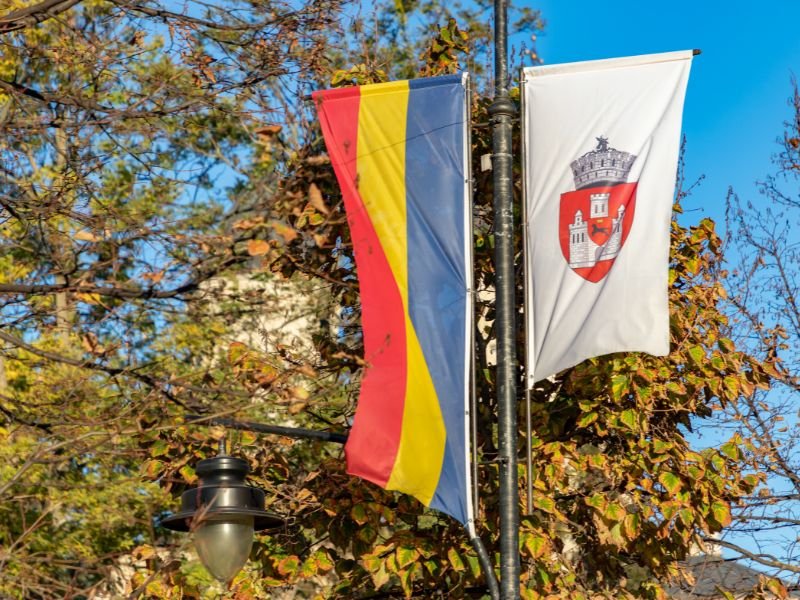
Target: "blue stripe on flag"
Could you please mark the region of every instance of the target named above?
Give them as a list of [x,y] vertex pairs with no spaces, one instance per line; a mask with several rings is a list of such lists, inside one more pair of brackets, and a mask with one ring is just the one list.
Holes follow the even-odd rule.
[[463,523],[467,520],[468,493],[466,482],[465,402],[466,398],[465,363],[467,335],[465,318],[467,283],[465,247],[465,211],[470,206],[465,195],[464,148],[465,122],[465,93],[461,75],[410,81],[407,121],[406,178],[408,254],[409,312],[435,387],[445,424],[447,437],[440,480],[430,506],[446,512]]

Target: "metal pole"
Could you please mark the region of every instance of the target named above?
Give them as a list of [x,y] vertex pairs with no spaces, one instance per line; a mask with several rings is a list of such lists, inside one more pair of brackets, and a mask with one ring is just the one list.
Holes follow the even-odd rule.
[[[526,452],[526,508],[524,514],[531,515],[533,508],[532,463],[532,440],[531,387],[530,383],[531,377],[529,370],[531,363],[531,356],[533,351],[529,344],[530,336],[529,324],[531,307],[532,307],[528,257],[529,230],[527,225],[528,221],[528,200],[524,160],[522,166],[522,179],[523,183],[522,206],[523,264],[524,302],[523,306],[525,338],[525,394],[526,436],[525,440]],[[523,108],[522,121],[522,157],[527,156],[527,151],[525,128],[525,116],[524,111],[527,106],[525,95],[525,82],[523,77],[520,82],[521,92],[520,101]]]
[[530,515],[533,510],[533,496],[532,463],[532,433],[531,410],[531,393],[526,383],[525,396],[526,418],[526,515]]
[[507,6],[505,0],[495,0],[494,8],[495,76],[495,98],[489,109],[492,125],[493,144],[494,224],[496,288],[497,376],[499,462],[500,560],[501,599],[516,600],[520,597],[519,514],[519,499],[517,461],[516,361],[515,342],[515,279],[514,274],[512,124],[516,111],[508,92],[507,43]]
[[[477,296],[473,274],[469,279],[470,283],[469,297],[471,308],[468,337],[470,346],[469,358],[470,362],[470,431],[471,439],[473,511],[476,524],[479,510],[478,457],[478,436],[477,422],[478,416],[477,403],[476,348],[475,325],[475,308]],[[469,195],[469,223],[466,235],[471,235],[474,230],[474,184],[471,160],[467,160]],[[466,119],[468,126],[467,143],[471,145],[472,135],[472,121],[471,117],[472,105],[472,80],[468,79],[466,111]],[[471,252],[472,271],[474,271],[474,257]],[[2,375],[2,363],[0,363],[0,375]],[[495,588],[497,588],[497,583],[495,579]],[[492,570],[492,578],[494,574]]]
[[198,415],[185,415],[184,420],[188,423],[222,426],[231,429],[249,431],[266,434],[270,434],[299,439],[312,439],[340,444],[344,444],[347,440],[348,434],[274,425],[270,425],[245,421],[238,421],[233,419],[221,417],[209,417]]
[[477,535],[473,536],[471,532],[467,529],[468,536],[477,554],[480,565],[485,577],[491,600],[499,600],[500,596],[498,583],[495,577],[492,562],[486,549],[481,540]]

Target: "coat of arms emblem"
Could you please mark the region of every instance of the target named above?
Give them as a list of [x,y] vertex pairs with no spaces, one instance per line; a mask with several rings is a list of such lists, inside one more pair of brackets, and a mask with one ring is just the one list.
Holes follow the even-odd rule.
[[635,155],[609,147],[608,139],[602,136],[597,138],[597,147],[575,160],[571,164],[576,190],[561,194],[559,217],[559,239],[562,252],[571,269],[586,280],[597,283],[607,275],[624,244],[633,223],[637,182],[627,182],[628,175],[635,160]]

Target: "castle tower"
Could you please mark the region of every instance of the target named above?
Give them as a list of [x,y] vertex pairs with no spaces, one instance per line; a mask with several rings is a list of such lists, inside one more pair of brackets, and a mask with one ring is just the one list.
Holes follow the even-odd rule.
[[618,254],[622,245],[622,227],[625,211],[625,205],[620,205],[617,212],[619,214],[612,221],[611,235],[604,245],[600,258],[601,259],[608,259],[615,258]]
[[587,266],[592,266],[594,263],[594,257],[590,248],[595,246],[588,234],[588,224],[583,218],[582,210],[578,210],[575,214],[573,223],[569,225],[570,242],[569,247],[569,263],[571,267],[576,268]]
[[598,193],[590,195],[590,216],[593,218],[603,218],[608,216],[608,202],[610,195],[609,193]]

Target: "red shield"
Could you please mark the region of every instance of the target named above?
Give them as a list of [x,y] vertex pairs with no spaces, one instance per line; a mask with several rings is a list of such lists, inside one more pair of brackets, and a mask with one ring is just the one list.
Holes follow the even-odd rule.
[[634,218],[636,182],[610,186],[592,187],[564,193],[561,197],[559,216],[559,239],[562,253],[573,271],[590,282],[598,282],[606,276],[627,239]]

